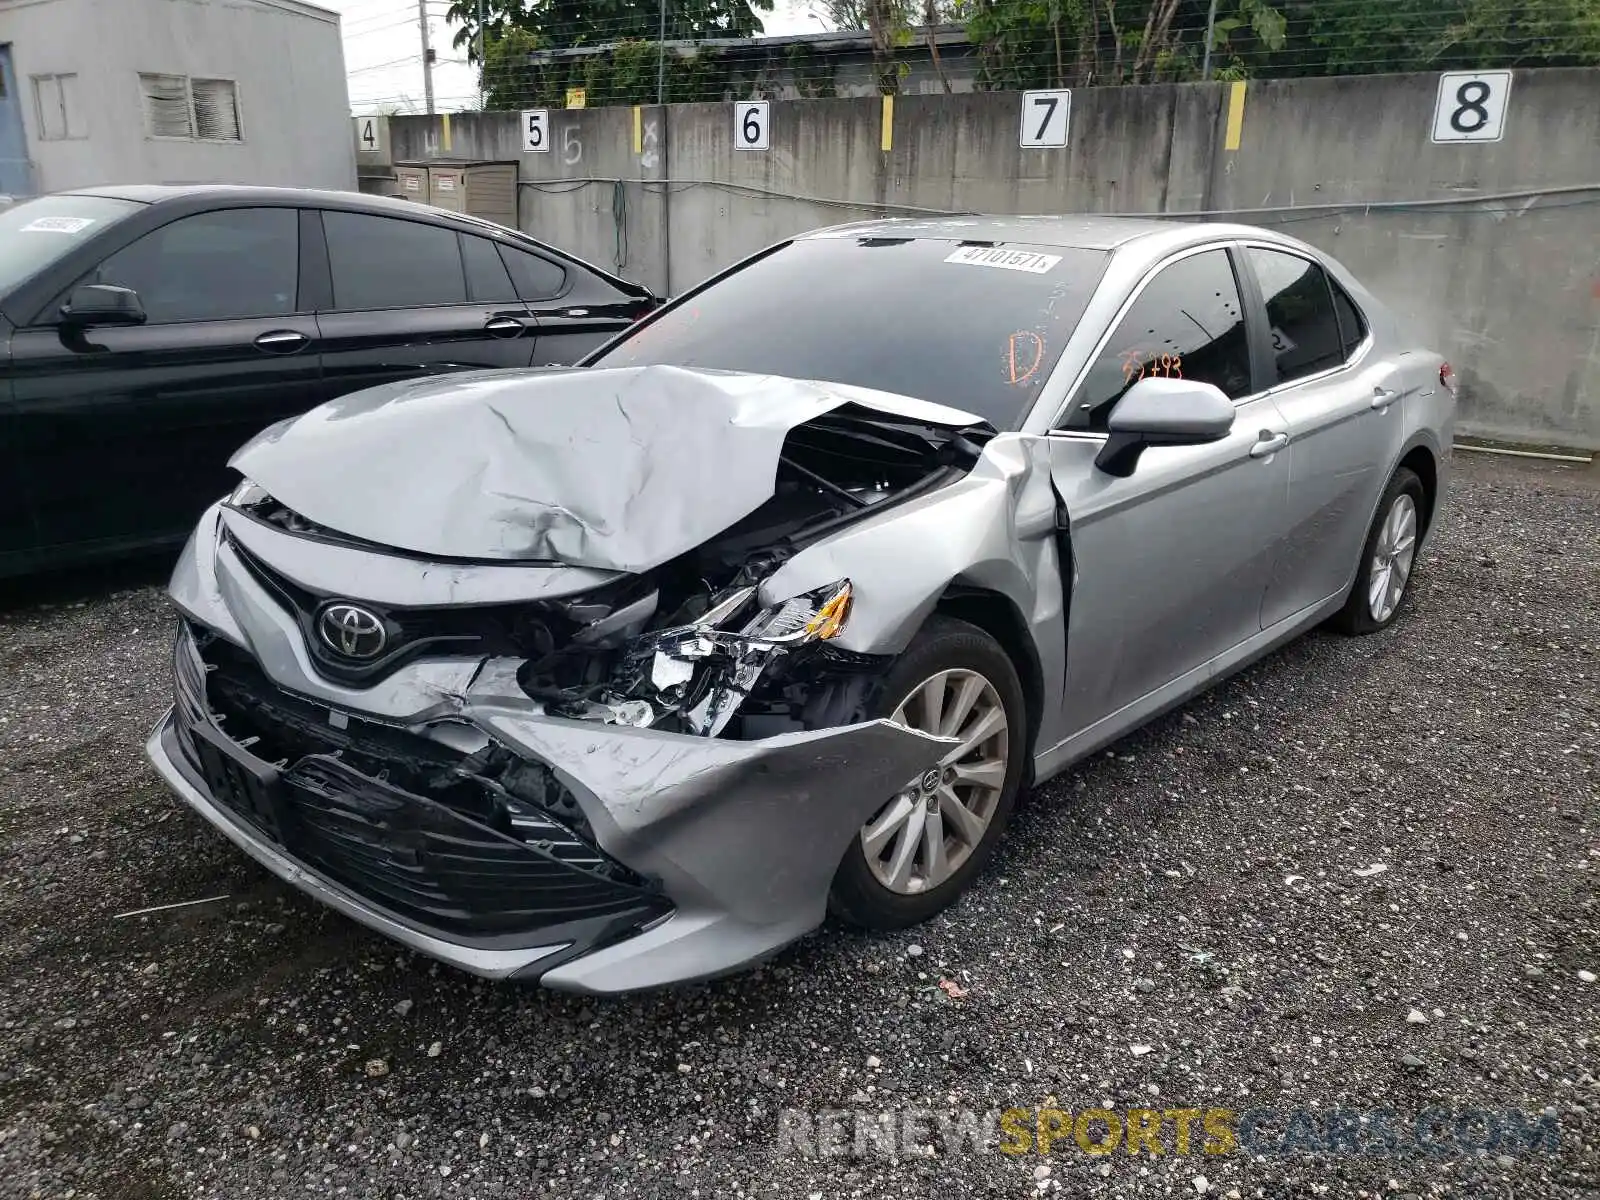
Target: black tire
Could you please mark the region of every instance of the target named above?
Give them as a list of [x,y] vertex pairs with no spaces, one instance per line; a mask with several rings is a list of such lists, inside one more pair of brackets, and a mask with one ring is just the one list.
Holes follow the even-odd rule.
[[859,830],[837,871],[829,897],[829,911],[847,923],[871,930],[897,930],[920,923],[950,905],[987,863],[1009,819],[1024,775],[1027,747],[1025,697],[1013,662],[993,637],[972,624],[936,615],[925,624],[885,677],[870,717],[889,717],[916,686],[946,670],[962,669],[981,674],[994,686],[1007,717],[1007,773],[989,824],[967,860],[942,884],[916,895],[899,894],[884,886],[871,872]]
[[1427,510],[1425,490],[1418,476],[1407,467],[1397,469],[1381,497],[1363,549],[1356,576],[1343,607],[1329,622],[1331,627],[1345,635],[1360,636],[1375,632],[1392,624],[1406,605],[1417,564],[1414,556],[1403,591],[1392,612],[1381,622],[1373,616],[1369,600],[1369,585],[1375,552],[1383,525],[1399,495],[1409,494],[1416,508],[1417,524],[1416,536],[1420,539]]

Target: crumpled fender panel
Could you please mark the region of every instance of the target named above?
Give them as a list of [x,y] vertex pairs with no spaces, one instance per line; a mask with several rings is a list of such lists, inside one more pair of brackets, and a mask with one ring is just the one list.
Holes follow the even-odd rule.
[[966,584],[1007,597],[1028,623],[1043,662],[1058,663],[1064,650],[1063,595],[1059,556],[1055,541],[1057,496],[1051,482],[1044,438],[1004,433],[989,441],[969,475],[940,490],[871,515],[797,554],[762,583],[762,601],[771,604],[848,576],[854,588],[850,620],[834,644],[842,649],[871,654],[899,654],[952,584]]
[[792,428],[850,402],[958,428],[979,422],[979,418],[925,402],[852,387],[740,373],[651,366],[548,372],[475,372],[383,386],[347,395],[264,431],[234,455],[229,464],[304,518],[341,534],[419,554],[460,559],[542,561],[607,570],[642,572],[692,550],[755,511],[773,495],[783,442]]

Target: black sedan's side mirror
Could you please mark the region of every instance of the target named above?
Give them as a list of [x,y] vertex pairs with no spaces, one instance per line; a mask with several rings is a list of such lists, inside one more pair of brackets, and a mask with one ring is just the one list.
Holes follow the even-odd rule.
[[1115,405],[1108,417],[1109,436],[1094,465],[1112,476],[1125,477],[1132,473],[1143,450],[1149,446],[1197,445],[1221,440],[1230,433],[1236,415],[1234,405],[1220,389],[1202,381],[1150,376],[1135,383]]
[[105,284],[94,284],[80,287],[74,290],[61,310],[62,325],[81,329],[93,326],[123,326],[143,324],[146,320],[146,314],[137,292],[131,289]]

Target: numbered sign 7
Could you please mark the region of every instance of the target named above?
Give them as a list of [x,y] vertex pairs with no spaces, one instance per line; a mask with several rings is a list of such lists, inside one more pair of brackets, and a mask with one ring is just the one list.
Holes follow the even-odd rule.
[[734,104],[734,144],[736,149],[762,151],[769,150],[769,101],[740,101]]
[[539,152],[548,152],[551,148],[549,133],[549,114],[547,109],[522,111],[521,122],[524,153]]
[[1467,142],[1498,142],[1503,135],[1512,77],[1512,71],[1445,72],[1440,76],[1431,139],[1436,143]]
[[1058,148],[1067,146],[1070,116],[1071,91],[1067,89],[1024,91],[1022,99],[1020,134],[1021,148]]

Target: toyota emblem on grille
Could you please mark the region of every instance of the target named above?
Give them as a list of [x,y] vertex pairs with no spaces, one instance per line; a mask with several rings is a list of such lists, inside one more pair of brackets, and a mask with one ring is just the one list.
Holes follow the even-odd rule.
[[375,658],[383,652],[389,638],[382,618],[367,609],[350,603],[337,603],[325,607],[318,618],[318,635],[326,646],[344,657],[366,660]]

